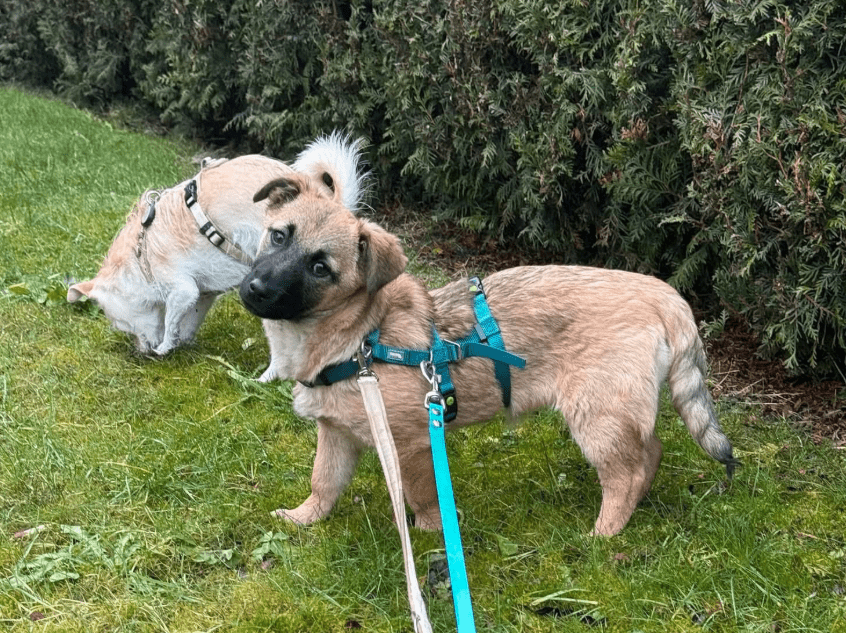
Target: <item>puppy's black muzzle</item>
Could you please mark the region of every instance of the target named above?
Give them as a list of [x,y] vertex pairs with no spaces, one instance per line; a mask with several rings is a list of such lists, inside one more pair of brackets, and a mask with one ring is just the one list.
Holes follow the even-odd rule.
[[240,284],[239,295],[246,308],[253,314],[262,318],[276,320],[293,320],[302,316],[306,308],[304,300],[302,272],[295,267],[287,266],[272,254],[257,259],[250,271]]

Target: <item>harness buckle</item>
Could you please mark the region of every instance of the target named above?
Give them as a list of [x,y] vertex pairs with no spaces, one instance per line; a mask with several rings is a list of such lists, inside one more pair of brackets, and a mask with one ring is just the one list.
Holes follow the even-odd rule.
[[442,393],[444,410],[444,420],[448,422],[452,421],[457,415],[457,399],[455,395],[455,390],[454,388]]
[[460,361],[463,357],[462,348],[459,343],[442,337],[441,340],[446,343],[452,346],[455,350],[456,357],[454,361]]

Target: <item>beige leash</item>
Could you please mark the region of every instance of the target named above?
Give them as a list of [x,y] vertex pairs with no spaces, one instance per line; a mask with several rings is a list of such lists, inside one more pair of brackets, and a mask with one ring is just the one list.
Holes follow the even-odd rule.
[[431,633],[432,629],[418,582],[408,528],[405,518],[405,509],[398,456],[388,423],[386,411],[379,387],[377,376],[367,367],[363,356],[359,354],[360,371],[357,380],[368,417],[377,452],[382,466],[392,503],[395,520],[401,540],[410,609],[415,633]]

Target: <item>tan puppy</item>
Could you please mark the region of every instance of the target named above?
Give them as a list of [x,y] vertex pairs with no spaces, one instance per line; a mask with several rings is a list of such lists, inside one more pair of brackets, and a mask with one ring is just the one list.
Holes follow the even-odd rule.
[[[574,266],[518,267],[493,274],[483,280],[490,309],[500,326],[507,351],[527,359],[525,370],[512,369],[511,415],[547,406],[559,409],[588,461],[597,469],[603,498],[593,533],[607,536],[620,532],[651,485],[663,452],[654,430],[661,384],[667,381],[675,408],[694,438],[709,455],[725,464],[730,477],[735,464],[730,443],[720,428],[706,384],[703,348],[689,307],[671,286],[654,278],[626,272]],[[475,321],[467,282],[456,282],[431,292],[404,271],[406,260],[398,239],[376,225],[352,215],[337,194],[329,196],[311,179],[298,176],[272,181],[255,196],[270,199],[265,232],[258,258],[239,290],[247,309],[267,320],[264,326],[277,353],[276,375],[312,384],[322,369],[352,358],[369,332],[379,328],[383,344],[405,348],[429,349],[433,322],[442,338],[455,340],[467,335]],[[304,525],[327,515],[351,478],[362,450],[373,444],[360,392],[353,377],[328,386],[295,386],[294,408],[299,415],[317,420],[318,442],[310,497],[296,509],[276,511],[280,516]],[[437,529],[440,523],[424,398],[431,388],[419,368],[374,362],[401,464],[404,492],[420,528]],[[458,401],[458,415],[451,428],[490,419],[503,405],[491,360],[470,357],[449,366]]]
[[[360,143],[347,140],[336,134],[318,139],[303,151],[292,166],[264,156],[254,155],[205,162],[200,172],[192,179],[160,192],[147,192],[135,206],[107,254],[100,270],[93,279],[73,284],[68,290],[67,301],[74,302],[85,296],[97,303],[115,328],[133,336],[141,354],[163,355],[180,345],[191,341],[217,296],[238,284],[248,271],[258,247],[267,203],[252,201],[256,190],[269,180],[301,172],[310,175],[327,194],[331,194],[335,181],[346,183],[343,193],[344,203],[354,209],[359,206],[363,182],[358,166]],[[186,198],[186,189],[192,181],[196,184],[196,195]],[[205,218],[194,216],[198,208]],[[199,231],[207,222],[206,235]]]

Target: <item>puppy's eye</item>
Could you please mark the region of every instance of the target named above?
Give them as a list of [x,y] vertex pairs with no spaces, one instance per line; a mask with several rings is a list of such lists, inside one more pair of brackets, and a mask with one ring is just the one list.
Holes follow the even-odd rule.
[[276,246],[280,246],[284,244],[288,239],[289,233],[287,229],[275,229],[270,231],[270,241],[272,245]]
[[325,262],[317,261],[312,264],[312,274],[317,277],[326,277],[331,274],[331,270]]

